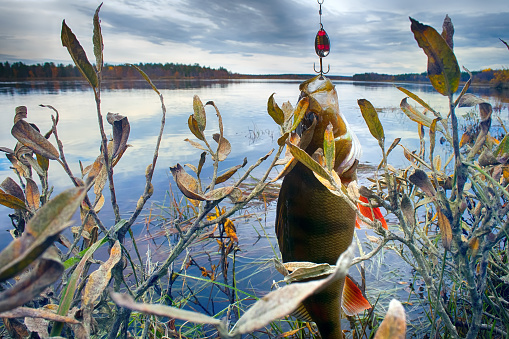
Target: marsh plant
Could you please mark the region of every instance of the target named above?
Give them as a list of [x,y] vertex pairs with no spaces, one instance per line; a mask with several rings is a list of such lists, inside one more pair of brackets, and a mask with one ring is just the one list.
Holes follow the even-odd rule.
[[[174,181],[186,200],[185,207],[173,197],[173,216],[167,233],[169,249],[161,263],[152,263],[150,253],[142,259],[131,230],[154,191],[152,180],[166,121],[166,106],[162,95],[143,71],[133,65],[161,100],[161,122],[151,162],[147,163],[145,187],[128,218],[123,218],[116,198],[114,168],[128,149],[130,126],[127,116],[109,113],[105,116],[113,137],[108,137],[101,108],[101,87],[103,60],[103,41],[99,17],[100,5],[93,16],[93,40],[95,65],[91,64],[78,40],[64,20],[60,38],[78,68],[93,90],[100,133],[100,154],[92,164],[79,164],[79,174],[73,172],[65,157],[64,146],[58,136],[59,111],[51,106],[45,106],[53,112],[51,129],[45,134],[28,121],[28,112],[24,106],[16,109],[12,134],[18,141],[14,149],[2,147],[12,165],[14,176],[1,182],[0,203],[12,209],[13,240],[0,254],[0,314],[6,331],[13,337],[118,337],[139,336],[143,337],[182,336],[183,325],[173,320],[180,319],[209,329],[192,332],[188,336],[218,335],[224,338],[233,338],[265,328],[264,335],[283,332],[273,322],[290,314],[306,297],[345,276],[350,266],[370,258],[387,246],[395,250],[425,280],[429,301],[426,307],[431,335],[474,338],[480,334],[506,336],[509,329],[507,251],[509,170],[505,166],[509,156],[509,139],[496,140],[489,135],[492,109],[490,104],[468,94],[469,80],[459,95],[454,97],[459,85],[460,70],[453,52],[452,25],[447,16],[442,35],[412,19],[412,30],[419,45],[428,56],[428,75],[435,89],[449,99],[451,109],[443,115],[411,92],[400,89],[423,108],[423,112],[402,100],[401,109],[420,126],[421,149],[415,152],[405,151],[411,166],[405,169],[392,169],[386,158],[401,140],[395,140],[386,151],[383,128],[372,105],[366,100],[359,100],[360,109],[373,136],[378,140],[383,157],[373,187],[344,186],[333,169],[334,140],[327,129],[321,154],[311,158],[291,137],[308,108],[303,104],[278,106],[271,95],[268,101],[268,113],[281,128],[278,147],[248,166],[247,160],[225,170],[222,165],[233,147],[224,135],[221,112],[212,100],[204,105],[198,96],[193,97],[193,111],[188,120],[189,129],[197,140],[186,139],[190,145],[203,151],[196,164],[177,164],[171,168]],[[367,253],[353,260],[354,244],[341,256],[335,266],[327,267],[317,264],[275,263],[285,275],[282,286],[261,298],[249,295],[254,304],[246,310],[236,307],[242,301],[234,282],[228,282],[228,258],[235,258],[237,237],[232,217],[286,173],[284,168],[276,178],[268,179],[275,166],[286,163],[286,168],[296,161],[302,161],[330,191],[344,198],[353,208],[382,207],[397,217],[399,223],[386,230],[377,216],[359,212],[359,217],[380,235]],[[181,309],[183,304],[165,297],[161,283],[164,279],[170,288],[182,271],[174,265],[183,254],[185,266],[196,265],[201,270],[203,280],[213,282],[229,297],[227,311],[209,315]],[[473,146],[461,142],[455,110],[458,105],[479,107],[480,129]],[[375,338],[405,337],[405,313],[401,303],[394,301]],[[221,261],[207,269],[194,260],[188,247],[204,237],[217,242]],[[48,176],[50,165],[63,166],[72,187],[53,198]],[[452,159],[443,163],[434,153],[438,133],[453,147]],[[108,189],[115,222],[107,224],[97,215],[105,204],[104,189]],[[219,133],[208,136],[206,110],[212,110],[217,118]],[[73,239],[69,239],[61,232],[73,224],[71,218],[78,209],[81,224],[72,228]],[[268,162],[262,176],[253,184],[247,182],[252,172],[264,162]],[[212,161],[213,174],[209,181],[201,176],[206,160]],[[108,256],[105,261],[94,259],[94,254],[101,246],[108,247]],[[300,322],[295,331],[285,332],[284,336],[303,335]],[[125,248],[127,234],[132,238],[134,254]],[[285,283],[323,275],[322,279],[290,284]],[[235,323],[225,313],[237,313]]]

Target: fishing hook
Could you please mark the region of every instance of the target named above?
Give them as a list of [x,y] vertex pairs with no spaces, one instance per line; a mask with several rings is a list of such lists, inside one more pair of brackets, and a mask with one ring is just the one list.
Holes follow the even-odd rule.
[[328,69],[325,73],[323,70],[322,59],[320,56],[320,70],[318,71],[316,70],[316,66],[315,62],[313,67],[315,72],[316,73],[320,74],[321,79],[323,75],[329,73],[330,69],[330,65],[328,65]]

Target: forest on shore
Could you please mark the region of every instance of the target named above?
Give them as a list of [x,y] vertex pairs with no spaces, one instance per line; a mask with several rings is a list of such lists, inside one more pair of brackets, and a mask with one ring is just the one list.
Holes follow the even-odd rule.
[[[258,74],[260,75],[234,73],[221,66],[217,69],[196,64],[190,65],[175,63],[139,63],[135,65],[141,69],[152,79],[305,79],[309,78],[311,74]],[[81,79],[81,75],[77,67],[73,65],[56,64],[52,62],[48,62],[41,64],[28,65],[21,62],[10,63],[6,61],[0,64],[0,81],[50,80],[62,80]],[[401,82],[428,82],[427,73],[410,73],[393,75],[370,72],[348,76],[328,76],[334,80]],[[509,88],[509,69],[499,70],[485,69],[472,72],[474,83],[489,84],[494,87]],[[102,71],[102,78],[108,80],[130,80],[140,78],[139,74],[134,68],[127,65],[105,65]],[[467,81],[469,77],[468,73],[462,72],[461,81]]]

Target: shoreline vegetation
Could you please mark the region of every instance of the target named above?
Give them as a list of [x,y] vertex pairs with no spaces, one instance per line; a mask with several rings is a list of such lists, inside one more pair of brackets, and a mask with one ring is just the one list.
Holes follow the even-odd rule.
[[[212,79],[216,80],[227,79],[262,79],[301,80],[311,78],[314,74],[245,74],[233,73],[222,67],[216,69],[197,64],[191,65],[172,63],[140,63],[135,65],[142,70],[153,80],[176,80],[199,79]],[[43,80],[65,81],[70,80],[81,80],[82,76],[77,67],[73,65],[56,64],[52,62],[47,62],[43,64],[27,65],[22,62],[0,62],[0,82]],[[430,83],[426,73],[410,73],[393,75],[370,72],[351,76],[329,75],[330,80],[370,81],[383,82],[415,82]],[[509,89],[509,69],[496,70],[490,69],[484,69],[479,71],[472,71],[473,84],[489,86],[500,89]],[[132,80],[139,79],[139,74],[128,65],[105,65],[102,71],[103,80]],[[470,75],[466,72],[461,73],[461,82],[467,81]]]

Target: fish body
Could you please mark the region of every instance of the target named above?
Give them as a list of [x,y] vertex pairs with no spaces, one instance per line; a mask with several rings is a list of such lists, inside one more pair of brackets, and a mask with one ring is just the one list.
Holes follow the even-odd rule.
[[[340,197],[331,193],[325,186],[318,181],[312,171],[300,162],[284,177],[278,200],[276,222],[276,232],[283,262],[300,261],[335,264],[337,259],[349,246],[352,240],[357,213]],[[344,184],[356,179],[356,169],[361,153],[361,146],[339,109],[337,95],[334,85],[327,78],[318,76],[301,84],[301,98],[309,97],[309,107],[297,131],[300,135],[302,147],[310,156],[323,146],[323,135],[328,124],[332,123],[335,141],[335,169]],[[311,296],[303,302],[305,310],[316,324],[323,338],[342,338],[340,316],[344,279]]]

